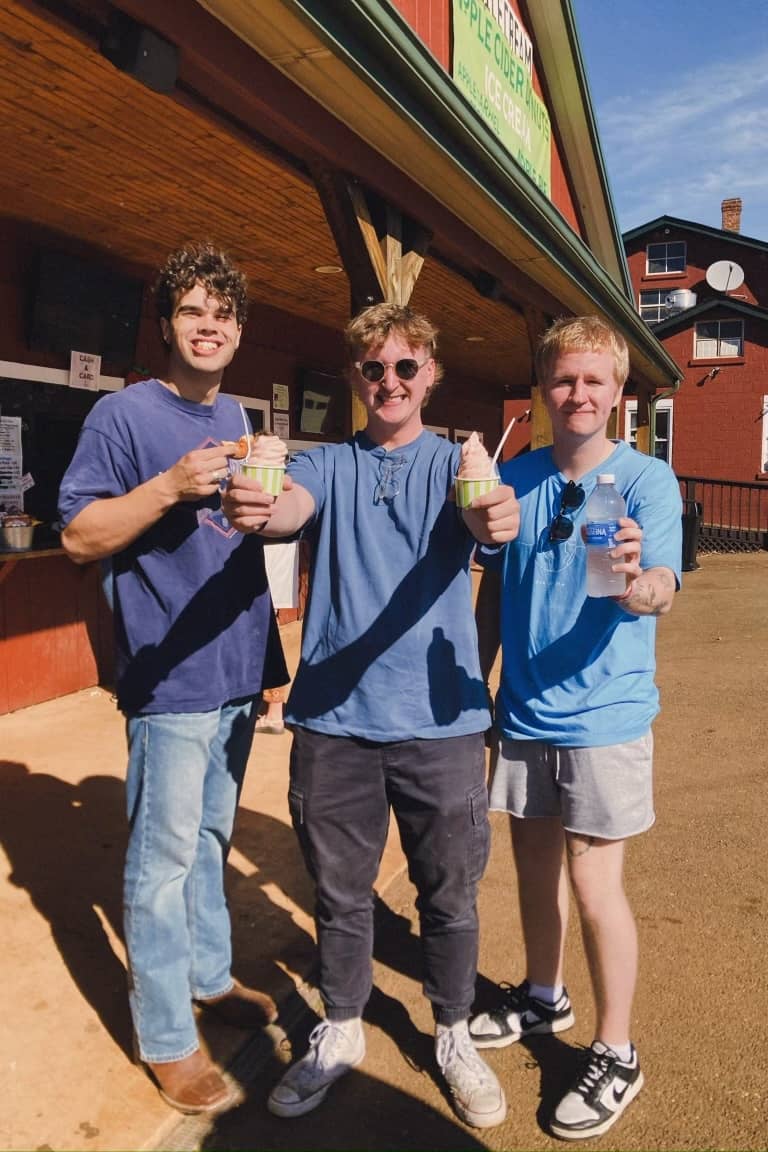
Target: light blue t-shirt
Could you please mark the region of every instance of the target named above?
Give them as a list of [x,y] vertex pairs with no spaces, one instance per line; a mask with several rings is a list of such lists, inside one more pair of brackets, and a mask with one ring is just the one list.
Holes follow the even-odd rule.
[[377,446],[362,432],[343,444],[326,445],[298,454],[288,466],[292,479],[311,493],[317,509],[305,532],[312,545],[310,592],[303,628],[302,655],[286,708],[286,722],[324,733],[386,742],[417,738],[433,739],[483,732],[490,724],[486,692],[480,672],[469,566],[474,542],[449,496],[461,448],[426,430],[412,443],[391,452]]
[[[548,526],[560,508],[560,498],[567,481],[553,464],[551,448],[547,447],[508,461],[501,469],[502,482],[513,486],[521,506],[520,536],[497,554],[478,548],[478,561],[489,566],[502,565],[503,585],[501,609],[502,673],[496,704],[496,726],[509,739],[538,739],[554,745],[581,747],[601,746],[630,741],[645,733],[659,710],[658,691],[654,681],[656,617],[629,615],[611,599],[586,597],[586,554],[580,530],[584,517],[584,504],[573,517],[574,529],[569,541],[550,543]],[[627,512],[643,529],[641,567],[666,566],[674,572],[679,586],[682,555],[682,506],[677,479],[665,462],[646,456],[620,441],[610,457],[580,479],[587,499],[595,486],[597,473],[612,472],[627,505]]]

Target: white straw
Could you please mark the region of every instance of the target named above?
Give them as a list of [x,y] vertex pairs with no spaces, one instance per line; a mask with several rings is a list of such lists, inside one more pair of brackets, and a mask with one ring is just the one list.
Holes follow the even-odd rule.
[[245,459],[245,463],[248,463],[251,452],[251,442],[250,429],[243,404],[239,403],[240,410],[245,433],[247,450]]
[[509,434],[516,422],[516,417],[513,417],[507,426],[499,442],[492,458],[491,465],[492,471],[500,456],[504,444]]

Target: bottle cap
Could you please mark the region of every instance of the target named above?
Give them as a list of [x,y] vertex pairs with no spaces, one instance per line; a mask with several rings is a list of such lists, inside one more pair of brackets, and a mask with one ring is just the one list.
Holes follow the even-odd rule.
[[597,474],[597,484],[613,484],[615,481],[615,474],[610,473]]

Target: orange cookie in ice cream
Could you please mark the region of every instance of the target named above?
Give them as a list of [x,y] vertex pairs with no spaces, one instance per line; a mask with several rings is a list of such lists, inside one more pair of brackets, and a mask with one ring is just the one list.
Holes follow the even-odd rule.
[[235,459],[245,459],[249,452],[249,448],[252,452],[261,434],[251,434],[247,437],[244,435],[240,437],[238,441],[221,441],[221,447],[224,454]]

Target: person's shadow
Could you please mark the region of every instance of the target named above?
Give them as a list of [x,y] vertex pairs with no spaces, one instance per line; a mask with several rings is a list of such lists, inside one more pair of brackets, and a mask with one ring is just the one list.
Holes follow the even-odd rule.
[[307,1152],[356,1152],[363,1148],[371,1152],[413,1152],[439,1149],[443,1152],[474,1152],[488,1147],[464,1126],[441,1114],[430,1105],[397,1087],[382,1082],[355,1068],[332,1087],[328,1100],[310,1114],[290,1120],[275,1117],[267,1110],[264,1083],[278,1081],[280,1070],[275,1059],[274,1066],[264,1072],[264,1080],[246,1087],[244,1103],[214,1120],[202,1140],[193,1145],[202,1152],[250,1152],[256,1147],[262,1152],[286,1149],[301,1149]]
[[[312,918],[314,901],[312,881],[307,874],[293,828],[275,817],[241,806],[237,812],[232,840],[233,852],[227,867],[226,882],[232,929],[233,973],[243,984],[264,989],[280,1001],[291,996],[296,987],[290,972],[314,983],[316,979],[316,952],[314,938],[305,925]],[[247,876],[237,866],[237,855],[244,857],[249,867]]]
[[[123,871],[128,832],[124,783],[116,776],[88,776],[75,785],[48,774],[31,772],[24,763],[0,760],[0,840],[10,863],[10,883],[27,892],[36,911],[49,923],[53,940],[76,987],[119,1048],[132,1059],[132,1033],[124,959],[112,946],[115,939],[123,949],[122,896]],[[281,904],[270,899],[263,886],[272,884],[303,908],[311,907],[311,883],[306,876],[292,829],[277,820],[240,809],[234,841],[259,867],[257,874],[244,880],[229,865],[226,884],[236,892],[230,900],[233,931],[233,971],[244,983],[264,988],[277,998],[290,997],[295,987],[285,971],[310,967],[314,960],[314,941]],[[199,1018],[200,1033],[215,1040],[213,1023],[204,1012]]]
[[114,951],[107,928],[122,941],[122,871],[127,833],[123,782],[111,776],[90,776],[75,786],[44,773],[32,773],[24,763],[0,760],[0,838],[11,865],[10,883],[27,891],[36,910],[49,922],[53,939],[72,978],[86,1002],[90,1004],[117,1045],[130,1057],[132,1046],[132,1033],[123,960]]

